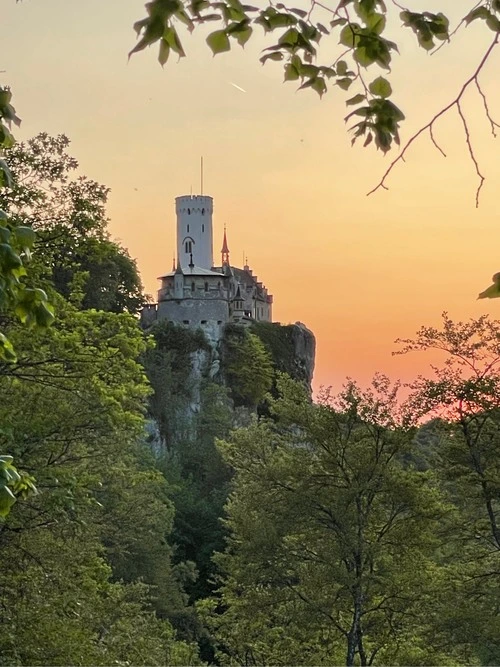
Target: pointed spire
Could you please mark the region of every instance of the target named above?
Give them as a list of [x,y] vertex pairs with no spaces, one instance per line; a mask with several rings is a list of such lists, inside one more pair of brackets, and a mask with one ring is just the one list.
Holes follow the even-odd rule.
[[227,244],[226,228],[226,224],[224,227],[224,231],[223,244],[221,252],[225,253],[229,253],[228,242]]
[[226,225],[224,225],[224,232],[223,243],[221,251],[222,257],[222,266],[229,265],[229,250],[227,241],[226,230]]
[[181,268],[180,263],[181,262],[177,261],[177,266],[175,272],[176,275],[183,275],[183,272]]

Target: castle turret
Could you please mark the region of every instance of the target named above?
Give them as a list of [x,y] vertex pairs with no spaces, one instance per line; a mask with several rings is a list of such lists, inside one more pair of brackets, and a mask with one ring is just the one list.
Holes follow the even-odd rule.
[[212,227],[213,199],[209,196],[188,196],[176,197],[177,231],[177,252],[181,268],[187,269],[191,263],[196,267],[210,270],[213,266],[213,236]]
[[174,277],[174,297],[177,299],[182,299],[184,295],[184,276],[180,267],[180,265],[178,262]]
[[226,232],[226,228],[224,225],[224,232],[223,243],[221,251],[222,259],[222,266],[229,265],[229,250],[227,240]]

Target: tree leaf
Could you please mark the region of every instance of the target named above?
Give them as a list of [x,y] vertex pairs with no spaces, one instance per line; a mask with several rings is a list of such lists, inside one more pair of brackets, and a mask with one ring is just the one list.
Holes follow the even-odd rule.
[[352,106],[358,104],[362,102],[366,99],[366,95],[360,93],[347,100],[346,103],[347,106]]
[[230,51],[230,42],[225,30],[220,30],[212,32],[207,38],[206,41],[208,45],[211,49],[214,56],[220,53]]
[[165,65],[168,60],[170,53],[170,47],[163,37],[160,41],[158,60],[162,67]]
[[392,93],[392,88],[389,82],[384,77],[380,76],[373,81],[369,84],[369,89],[372,94],[385,99],[389,97]]

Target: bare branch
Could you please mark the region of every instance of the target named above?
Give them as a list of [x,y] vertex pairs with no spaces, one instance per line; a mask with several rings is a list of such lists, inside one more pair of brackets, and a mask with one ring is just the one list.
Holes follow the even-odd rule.
[[[410,138],[403,147],[397,157],[392,161],[379,182],[374,188],[367,193],[367,196],[372,194],[381,188],[387,190],[388,188],[385,183],[392,170],[400,161],[404,162],[404,158],[406,153],[415,140],[428,130],[431,135],[431,139],[438,150],[442,151],[436,143],[432,135],[432,131],[436,122],[452,108],[456,107],[459,114],[464,124],[464,128],[469,152],[475,166],[477,175],[480,179],[480,183],[476,193],[476,208],[479,203],[479,195],[485,179],[481,173],[470,142],[470,136],[467,124],[460,107],[460,103],[465,93],[471,84],[475,84],[480,90],[482,94],[478,81],[478,77],[492,52],[500,40],[500,33],[496,33],[495,37],[486,51],[474,72],[465,82],[456,97],[446,106],[433,116],[431,120],[414,134]],[[488,120],[492,121],[487,104],[486,106]]]
[[438,144],[435,139],[433,132],[433,127],[431,126],[430,125],[429,130],[431,140],[434,145],[441,153],[444,157],[447,157],[446,153],[443,150]]
[[476,172],[480,180],[480,182],[476,192],[476,209],[479,205],[479,196],[485,179],[481,172],[480,173],[479,165],[474,153],[470,138],[470,134],[466,119],[463,113],[460,101],[457,101],[457,111],[461,119],[463,124],[466,141],[469,153],[475,167]]
[[496,133],[496,128],[500,128],[500,124],[496,123],[491,116],[488,104],[487,99],[480,85],[478,80],[476,78],[475,83],[476,87],[482,99],[485,111],[486,116],[489,122],[490,122],[492,135],[496,138],[497,134]]

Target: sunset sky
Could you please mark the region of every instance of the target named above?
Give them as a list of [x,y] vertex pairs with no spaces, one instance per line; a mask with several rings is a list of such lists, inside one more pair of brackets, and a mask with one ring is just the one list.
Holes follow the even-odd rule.
[[[214,253],[217,260],[226,223],[232,263],[241,266],[243,253],[275,298],[274,318],[284,323],[303,321],[317,337],[316,385],[339,386],[347,375],[366,383],[376,370],[407,380],[428,368],[428,359],[392,357],[395,338],[411,336],[420,325],[438,325],[443,309],[457,319],[500,313],[500,300],[476,301],[477,293],[489,286],[491,275],[500,270],[499,229],[500,199],[500,139],[493,139],[477,93],[471,90],[463,103],[481,168],[486,178],[478,211],[475,207],[476,177],[456,110],[444,117],[436,127],[436,137],[449,157],[443,158],[424,135],[388,180],[389,190],[366,196],[395,156],[351,145],[344,123],[346,94],[335,87],[321,101],[313,91],[296,91],[295,83],[282,84],[282,69],[278,63],[258,64],[259,50],[266,45],[261,33],[244,48],[212,58],[204,40],[207,30],[182,35],[188,57],[177,63],[173,58],[163,70],[156,61],[157,47],[126,59],[136,39],[131,24],[144,16],[143,0],[0,0],[2,21],[1,82],[12,86],[16,108],[24,123],[15,135],[22,140],[42,131],[68,134],[82,173],[110,187],[110,230],[137,260],[146,291],[156,293],[156,277],[170,269],[175,245],[175,196],[199,191],[199,159],[204,155],[205,193],[214,196]],[[406,113],[402,142],[454,97],[475,68],[493,35],[484,28],[472,26],[458,33],[451,44],[431,57],[418,47],[411,33],[403,34],[396,19],[392,33],[401,46],[391,77],[395,101]],[[499,46],[481,78],[493,116],[500,120],[500,90],[498,84]],[[441,9],[457,19],[474,4],[466,0],[407,0],[414,10]]]

